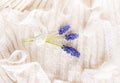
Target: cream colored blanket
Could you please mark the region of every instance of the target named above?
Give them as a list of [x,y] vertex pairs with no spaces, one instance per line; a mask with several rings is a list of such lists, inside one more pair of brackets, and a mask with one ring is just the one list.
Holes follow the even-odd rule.
[[[120,83],[120,19],[120,0],[0,0],[0,83]],[[48,35],[52,33],[57,31],[60,27],[67,24],[71,25],[71,30],[74,32],[79,33],[79,38],[74,41],[69,42],[69,46],[74,46],[82,55],[78,58],[74,57],[67,54],[61,49],[54,46],[46,43],[45,41]],[[34,42],[28,42],[24,43],[21,41],[33,38],[39,34],[39,39]],[[62,44],[67,43],[64,41],[60,41]]]

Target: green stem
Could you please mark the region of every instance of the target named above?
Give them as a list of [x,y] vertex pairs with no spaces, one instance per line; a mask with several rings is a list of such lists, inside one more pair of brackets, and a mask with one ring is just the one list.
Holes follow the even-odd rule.
[[21,42],[34,42],[34,40],[32,39],[30,40],[24,40]]
[[62,45],[51,42],[47,41],[45,42],[47,43],[60,47],[62,47]]

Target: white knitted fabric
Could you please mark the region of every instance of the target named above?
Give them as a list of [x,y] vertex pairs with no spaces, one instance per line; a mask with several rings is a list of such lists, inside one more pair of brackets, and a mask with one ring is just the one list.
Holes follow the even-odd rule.
[[[0,0],[0,83],[120,83],[120,25],[120,0]],[[72,42],[73,41],[69,42],[69,45],[75,47],[81,54],[80,58],[73,57],[67,54],[61,49],[46,43],[45,44],[46,36],[58,30],[62,26],[67,24],[71,25],[71,31],[74,32],[79,33],[80,37]],[[23,43],[22,40],[31,39],[39,35],[39,39],[32,43]],[[66,43],[66,41],[61,41],[62,45]]]

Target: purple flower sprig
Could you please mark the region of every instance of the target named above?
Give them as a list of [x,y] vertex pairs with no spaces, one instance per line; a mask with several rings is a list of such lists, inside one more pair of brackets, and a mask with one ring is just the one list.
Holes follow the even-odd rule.
[[64,45],[63,44],[62,48],[65,52],[71,55],[76,57],[80,57],[80,54],[75,48]]
[[67,41],[76,39],[80,36],[79,35],[75,33],[70,33],[72,34],[65,35],[65,38]]
[[58,31],[60,36],[61,35],[62,35],[66,33],[71,27],[70,25],[65,25],[67,26],[61,27]]

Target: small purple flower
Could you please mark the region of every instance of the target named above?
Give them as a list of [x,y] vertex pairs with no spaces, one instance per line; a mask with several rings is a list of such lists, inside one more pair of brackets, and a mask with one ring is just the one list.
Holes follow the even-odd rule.
[[67,53],[73,55],[71,56],[79,57],[80,55],[80,53],[74,48],[64,45],[63,45],[62,49]]
[[71,33],[73,34],[69,34],[65,36],[65,39],[69,41],[69,40],[73,40],[79,37],[79,35],[75,33]]
[[70,25],[67,25],[63,27],[58,30],[60,36],[61,35],[65,33],[71,28]]

